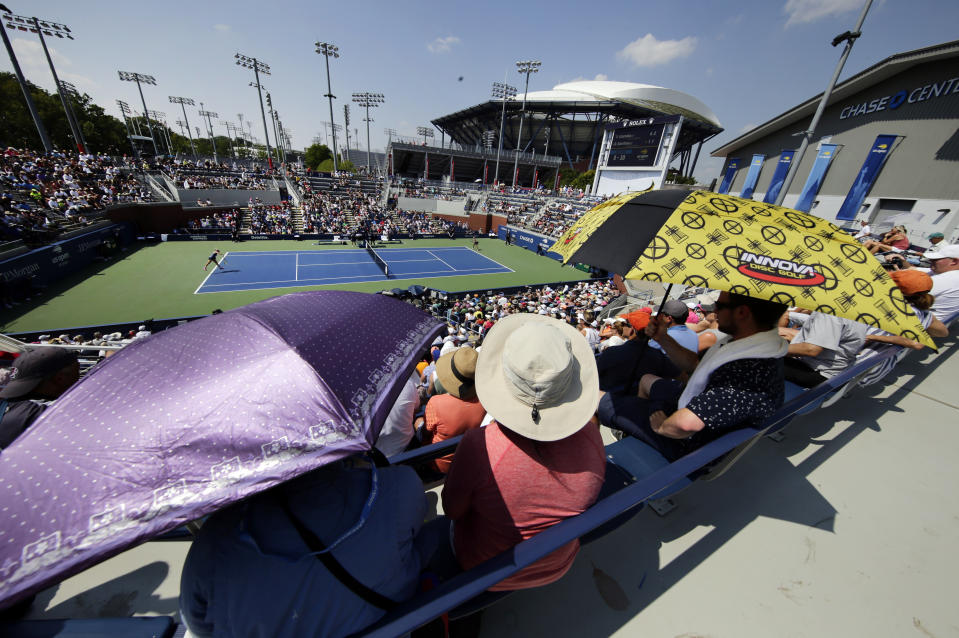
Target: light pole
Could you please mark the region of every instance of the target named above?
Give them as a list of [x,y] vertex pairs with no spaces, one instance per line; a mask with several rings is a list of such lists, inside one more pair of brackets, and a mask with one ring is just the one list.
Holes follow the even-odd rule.
[[229,138],[230,142],[232,157],[236,160],[237,154],[235,139],[235,134],[236,128],[234,124],[228,121],[224,121],[223,123],[226,129],[228,138]]
[[[156,85],[156,79],[152,76],[132,72],[118,71],[120,81],[131,81],[136,82],[140,95],[145,115],[148,110],[146,106],[145,99],[143,95],[141,83]],[[148,117],[147,121],[155,153],[155,155],[159,155],[153,130]]]
[[350,152],[349,135],[350,117],[349,104],[344,104],[344,115],[346,150],[346,157],[349,162],[350,156],[349,158]]
[[[29,111],[33,120],[45,152],[49,153],[53,150],[53,146],[36,108],[7,34],[2,22],[0,22],[0,32],[9,57]],[[7,7],[0,5],[0,11],[7,13],[3,18],[11,28],[18,28],[13,22],[14,17]],[[68,33],[67,38],[73,38]]]
[[185,105],[189,105],[193,106],[195,103],[193,99],[184,97],[173,96],[169,96],[169,103],[180,104],[183,113],[185,125],[189,136],[192,154],[196,163],[197,159],[197,155],[186,111],[185,110]]
[[79,136],[79,140],[84,149],[88,152],[88,146],[73,107],[72,101],[79,103],[80,99],[79,93],[74,84],[64,81],[60,81],[60,85],[63,93],[71,98],[66,103],[68,107],[68,114],[73,123],[75,129]]
[[134,156],[139,160],[140,155],[135,143],[134,142],[127,117],[132,112],[128,104],[121,100],[115,100],[121,112],[127,132],[129,141],[130,141]]
[[525,107],[527,99],[529,80],[529,76],[533,73],[537,73],[542,62],[533,60],[525,60],[516,62],[518,72],[526,76],[525,83],[524,97],[522,104],[520,125],[517,137],[516,152],[514,159],[514,169],[512,185],[515,189],[518,181],[518,165],[519,153],[521,150],[521,140],[523,125],[525,117]]
[[270,169],[274,168],[273,167],[268,131],[262,93],[259,76],[261,72],[266,75],[270,75],[270,66],[253,58],[237,53],[235,55],[236,64],[241,67],[254,70],[256,84],[258,91],[260,102],[261,113],[266,143],[266,153]]
[[424,140],[424,146],[428,145],[427,144],[427,138],[431,139],[435,139],[434,130],[429,127],[417,127],[417,134],[423,136]]
[[168,154],[172,154],[172,147],[165,121],[165,113],[153,110],[149,110],[146,116],[157,123],[161,130],[161,136],[166,146]]
[[28,17],[12,14],[7,10],[9,14],[3,17],[9,27],[34,33],[38,36],[56,86],[66,118],[79,153],[85,152],[84,146],[77,124],[71,115],[66,96],[52,61],[44,36],[46,35],[73,40],[70,29],[66,25],[45,20],[42,21],[35,17]]
[[273,107],[271,95],[264,87],[264,91],[266,92],[266,101],[271,123],[274,131],[274,137],[277,155],[278,160],[282,166],[283,162],[281,150],[282,143],[277,126],[277,118],[276,113]]
[[215,112],[204,110],[202,101],[200,104],[201,108],[198,113],[202,117],[206,117],[210,136],[211,143],[213,150],[214,162],[218,164],[218,156],[216,148],[215,137],[211,118],[218,119],[218,114]]
[[369,116],[369,108],[374,108],[385,102],[384,96],[378,93],[364,92],[352,94],[352,101],[357,104],[366,109],[366,117],[364,120],[367,125],[367,166],[368,174],[372,173],[371,160],[369,123],[372,121]]
[[392,136],[399,134],[395,129],[389,128],[385,128],[384,133],[388,135],[388,142],[386,150],[387,156],[387,177],[392,177],[392,154],[391,150]]
[[871,5],[872,0],[866,0],[863,10],[853,31],[841,34],[832,40],[832,45],[836,46],[845,41],[846,45],[831,79],[821,98],[820,102],[807,130],[802,133],[803,137],[799,148],[794,156],[780,190],[775,199],[775,205],[781,205],[792,182],[805,152],[829,100],[833,89],[856,39],[861,35],[861,28]]
[[[339,58],[338,47],[332,44],[323,42],[316,42],[316,53],[325,56],[327,76],[328,93],[323,96],[328,97],[331,125],[333,121],[333,110],[332,101],[335,97],[332,93],[331,88],[329,62],[329,57]],[[334,171],[338,170],[337,150],[336,141],[335,125],[332,133],[333,141],[333,153]]]
[[483,132],[482,137],[484,149],[488,152],[491,151],[494,142],[496,138],[496,132],[493,130],[487,130]]
[[505,118],[505,109],[506,101],[515,97],[517,93],[517,88],[505,83],[494,82],[492,86],[492,98],[502,100],[501,121],[494,179],[494,183],[498,183],[500,157],[503,146],[503,134]]

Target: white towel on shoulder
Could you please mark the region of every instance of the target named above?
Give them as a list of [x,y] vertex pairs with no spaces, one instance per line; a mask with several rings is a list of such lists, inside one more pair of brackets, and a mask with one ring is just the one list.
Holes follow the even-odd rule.
[[710,348],[700,361],[690,377],[678,403],[678,408],[684,408],[692,399],[704,390],[712,373],[721,366],[735,360],[750,358],[777,358],[784,357],[788,351],[788,343],[779,335],[778,328],[768,331],[760,332],[745,338],[733,341],[729,336],[724,337],[716,344]]

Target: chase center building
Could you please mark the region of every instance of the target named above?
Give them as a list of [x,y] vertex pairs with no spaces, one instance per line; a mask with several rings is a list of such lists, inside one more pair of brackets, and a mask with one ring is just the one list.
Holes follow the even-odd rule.
[[[855,75],[836,86],[782,205],[799,209],[848,227],[859,228],[859,219],[872,223],[873,233],[903,223],[912,241],[923,246],[930,231],[942,232],[950,244],[959,240],[959,40],[894,55]],[[808,127],[821,98],[820,94],[760,125],[712,152],[712,156],[726,158],[717,191],[773,203],[801,139],[797,134]]]

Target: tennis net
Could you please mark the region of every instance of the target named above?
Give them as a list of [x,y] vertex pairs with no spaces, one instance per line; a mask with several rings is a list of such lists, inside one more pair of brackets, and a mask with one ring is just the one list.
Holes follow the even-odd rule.
[[390,277],[389,267],[387,263],[376,252],[370,245],[371,244],[367,243],[366,248],[367,252],[379,268],[383,271],[384,275],[388,278]]

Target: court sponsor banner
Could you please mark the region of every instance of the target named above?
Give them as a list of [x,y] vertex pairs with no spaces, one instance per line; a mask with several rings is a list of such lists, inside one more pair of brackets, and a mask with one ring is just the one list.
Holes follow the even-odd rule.
[[751,199],[753,193],[765,159],[765,155],[761,154],[755,154],[752,158],[740,196],[745,199]]
[[104,250],[114,251],[117,246],[129,243],[132,239],[133,234],[127,224],[118,224],[33,250],[22,255],[0,262],[0,276],[5,284],[25,278],[33,278],[36,283],[45,285],[77,272],[81,268],[102,257]]
[[795,154],[795,150],[787,150],[782,152],[773,175],[768,189],[763,200],[764,203],[774,203],[780,191],[792,161]]
[[718,191],[719,194],[727,194],[730,188],[739,165],[740,159],[738,158],[734,158],[729,161],[726,171]]
[[837,220],[854,220],[860,208],[865,197],[868,193],[881,170],[897,137],[896,135],[878,135],[865,160],[837,215]]
[[[511,242],[533,252],[540,252],[546,256],[558,261],[562,261],[562,256],[549,250],[555,242],[555,239],[527,231],[513,228],[510,228],[511,238]],[[507,226],[502,225],[498,227],[497,234],[498,238],[505,241]]]
[[805,212],[809,212],[813,201],[815,197],[818,193],[825,175],[832,160],[835,155],[837,145],[829,144],[822,144],[817,155],[812,168],[801,193],[799,199],[793,208]]

